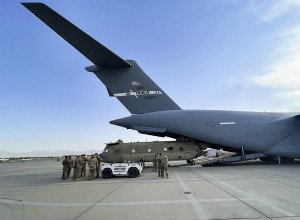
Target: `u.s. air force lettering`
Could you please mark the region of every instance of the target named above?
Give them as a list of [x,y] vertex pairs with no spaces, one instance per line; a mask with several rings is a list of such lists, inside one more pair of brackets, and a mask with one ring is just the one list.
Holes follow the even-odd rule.
[[128,91],[130,92],[118,93],[112,94],[116,97],[129,96],[136,96],[138,99],[138,96],[144,96],[145,99],[154,99],[155,97],[155,95],[160,95],[163,93],[160,91],[139,91],[133,92],[135,91]]
[[137,85],[136,90],[144,90],[144,86],[138,86]]

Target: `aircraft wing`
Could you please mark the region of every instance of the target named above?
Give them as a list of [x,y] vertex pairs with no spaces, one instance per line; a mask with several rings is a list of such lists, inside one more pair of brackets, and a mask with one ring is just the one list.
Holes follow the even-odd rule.
[[300,123],[300,114],[295,113],[294,115],[290,115],[279,118],[274,120],[269,123],[269,124],[280,123],[286,123],[288,120],[290,124],[291,123],[298,123],[296,124]]
[[101,67],[116,68],[127,68],[132,66],[129,63],[118,56],[101,44],[60,15],[46,5],[42,3],[22,3],[23,7],[24,6],[41,20],[70,44],[88,59],[97,66]]

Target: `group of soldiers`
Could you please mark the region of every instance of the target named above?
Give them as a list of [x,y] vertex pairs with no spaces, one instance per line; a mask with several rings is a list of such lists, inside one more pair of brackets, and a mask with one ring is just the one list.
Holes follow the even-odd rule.
[[158,177],[160,177],[164,178],[166,176],[167,179],[168,177],[168,158],[166,154],[158,153],[156,153],[153,158],[152,162],[153,166],[153,170],[154,172],[158,172]]
[[65,156],[64,160],[62,162],[63,168],[62,179],[67,179],[71,176],[70,175],[73,168],[73,180],[80,180],[81,177],[86,177],[86,168],[88,164],[89,169],[88,180],[94,180],[95,178],[99,178],[101,162],[102,160],[98,153],[94,153],[96,154],[91,155],[90,159],[89,159],[83,154],[79,156],[79,155],[74,159],[72,159],[72,156]]

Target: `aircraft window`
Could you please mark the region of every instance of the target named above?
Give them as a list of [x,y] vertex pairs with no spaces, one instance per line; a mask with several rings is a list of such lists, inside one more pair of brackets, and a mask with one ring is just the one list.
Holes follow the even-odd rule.
[[173,147],[169,147],[169,150],[173,150]]
[[134,149],[132,149],[132,153],[135,153],[137,151]]
[[183,147],[180,147],[179,150],[182,151],[183,151]]
[[148,150],[149,154],[151,151],[150,147]]
[[164,148],[164,151],[167,151],[167,148]]

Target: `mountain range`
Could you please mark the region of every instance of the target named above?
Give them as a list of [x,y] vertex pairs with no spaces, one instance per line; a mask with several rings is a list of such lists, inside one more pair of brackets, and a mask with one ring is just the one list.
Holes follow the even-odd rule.
[[90,155],[96,153],[100,153],[104,150],[102,149],[98,150],[94,150],[78,151],[41,151],[23,152],[12,152],[0,151],[0,158],[11,158],[30,157],[60,157],[66,155],[79,155],[83,154]]

